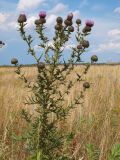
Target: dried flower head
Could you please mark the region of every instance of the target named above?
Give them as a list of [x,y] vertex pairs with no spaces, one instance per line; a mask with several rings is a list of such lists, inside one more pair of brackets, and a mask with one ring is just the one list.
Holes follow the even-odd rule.
[[95,55],[94,54],[91,58],[92,63],[93,62],[97,62],[98,61],[98,57]]
[[18,23],[23,23],[27,21],[26,15],[24,14],[20,14],[18,18]]
[[89,82],[84,82],[83,85],[84,88],[86,89],[90,88],[90,86]]
[[77,19],[76,22],[77,25],[80,25],[81,24],[81,20],[79,19]]
[[45,11],[41,11],[39,14],[40,19],[41,18],[45,18],[46,16],[46,12]]
[[94,25],[94,21],[90,20],[86,20],[86,23],[85,21],[86,26],[93,27]]
[[12,58],[11,63],[12,64],[16,65],[18,63],[18,59],[14,58]]

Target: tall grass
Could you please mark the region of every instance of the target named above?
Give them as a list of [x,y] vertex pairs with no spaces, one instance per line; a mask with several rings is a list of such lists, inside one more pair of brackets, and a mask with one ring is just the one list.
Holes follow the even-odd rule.
[[[80,158],[86,160],[90,160],[90,151],[93,151],[93,156],[94,152],[93,149],[95,147],[95,152],[98,160],[109,160],[111,150],[116,143],[120,142],[120,78],[120,65],[112,66],[102,66],[92,65],[85,79],[91,82],[91,88],[86,92],[85,97],[85,101],[83,105],[81,105],[71,112],[66,124],[59,124],[62,129],[71,131],[71,133],[76,134],[75,138],[71,145],[70,151],[74,158],[74,159],[78,160]],[[31,94],[24,89],[24,84],[18,79],[17,75],[13,72],[15,68],[6,67],[2,67],[0,70],[0,160],[27,160],[27,152],[25,149],[26,144],[19,142],[14,141],[15,137],[15,133],[20,136],[22,132],[27,131],[27,127],[24,120],[20,116],[20,109],[24,108],[28,109],[31,113],[34,112],[35,106],[24,106],[23,102],[27,94]],[[21,69],[25,71],[27,78],[28,76],[32,82],[37,72],[35,67],[25,67]],[[65,103],[69,104],[71,98],[74,98],[79,91],[81,86],[76,85],[73,87],[72,94],[68,98]],[[75,69],[79,73],[84,66],[76,66],[73,72],[69,78],[74,78]],[[89,147],[94,146],[92,149]]]

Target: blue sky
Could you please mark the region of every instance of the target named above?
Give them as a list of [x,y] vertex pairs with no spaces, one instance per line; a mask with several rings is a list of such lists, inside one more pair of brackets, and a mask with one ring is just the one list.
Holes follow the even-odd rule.
[[[26,30],[32,33],[34,38],[38,37],[34,32],[35,25],[34,27],[34,20],[38,18],[38,14],[41,10],[45,10],[47,13],[47,25],[46,23],[47,28],[46,33],[50,38],[53,33],[53,26],[55,22],[57,16],[62,16],[64,19],[68,13],[73,12],[74,16],[74,20],[79,17],[82,21],[82,27],[84,26],[86,18],[87,19],[95,20],[94,21],[95,24],[91,33],[87,38],[90,43],[90,47],[87,51],[82,57],[84,61],[88,62],[93,54],[97,55],[99,59],[99,62],[120,62],[120,0],[0,0],[0,40],[4,41],[6,44],[0,51],[0,65],[10,64],[11,58],[15,57],[18,58],[20,63],[23,64],[27,63],[28,64],[36,62],[31,56],[27,54],[27,45],[23,41],[20,36],[19,32],[17,30],[17,18],[19,14],[23,12],[27,14],[28,24]],[[69,47],[66,47],[64,55],[65,59],[68,57],[70,52]],[[74,41],[73,35],[67,46],[74,45],[76,44],[75,39]],[[37,44],[34,42],[35,49]],[[38,49],[35,50],[39,53]]]

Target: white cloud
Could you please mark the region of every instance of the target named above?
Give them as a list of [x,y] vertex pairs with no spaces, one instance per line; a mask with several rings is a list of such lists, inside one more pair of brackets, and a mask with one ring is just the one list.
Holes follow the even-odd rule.
[[36,19],[36,17],[34,16],[32,16],[27,19],[27,23],[26,27],[29,28],[33,27],[35,24],[34,23]]
[[46,26],[50,27],[52,24],[53,26],[57,17],[55,14],[52,14],[47,17]]
[[118,7],[113,10],[115,11],[113,12],[120,13],[120,7]]
[[39,6],[41,4],[46,0],[19,0],[17,8],[19,9],[17,10],[24,11],[28,9],[32,9]]
[[58,3],[54,8],[49,11],[50,14],[58,14],[64,12],[68,7],[68,5],[64,5],[63,3]]
[[6,20],[8,16],[8,14],[6,14],[0,13],[0,24],[4,23]]
[[120,39],[120,29],[113,29],[108,32],[108,36],[112,38],[113,41],[116,40]]

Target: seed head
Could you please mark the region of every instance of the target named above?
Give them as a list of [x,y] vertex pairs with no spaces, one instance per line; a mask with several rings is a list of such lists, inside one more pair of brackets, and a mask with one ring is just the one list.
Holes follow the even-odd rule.
[[81,24],[81,20],[79,19],[77,19],[76,22],[77,25],[80,25]]
[[70,32],[74,32],[74,27],[73,26],[69,26],[68,29]]
[[84,88],[86,89],[90,88],[90,86],[89,82],[84,82],[83,85]]
[[63,21],[62,17],[57,17],[56,21],[58,24],[62,24]]
[[40,19],[41,18],[45,18],[46,16],[46,12],[45,11],[41,11],[39,14]]
[[12,58],[11,63],[12,64],[16,65],[18,63],[18,59],[14,58]]
[[93,62],[97,62],[98,61],[98,57],[95,55],[94,54],[91,58],[92,63]]
[[23,23],[27,21],[26,15],[24,14],[20,14],[18,18],[18,23]]
[[85,40],[81,42],[81,43],[84,48],[88,48],[89,46],[89,41]]
[[85,21],[86,26],[93,27],[94,25],[94,21],[90,20],[86,20],[86,23]]

